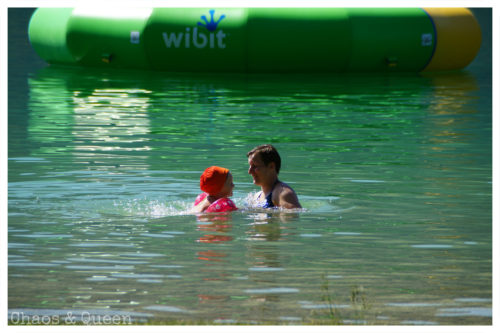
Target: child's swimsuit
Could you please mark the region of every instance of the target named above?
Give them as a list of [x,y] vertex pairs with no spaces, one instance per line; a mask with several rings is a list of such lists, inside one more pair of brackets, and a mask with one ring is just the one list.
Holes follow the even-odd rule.
[[[236,206],[232,200],[228,198],[220,198],[211,204],[204,212],[223,212],[237,210]],[[201,193],[196,199],[194,205],[195,206],[205,199],[208,195],[207,193]]]

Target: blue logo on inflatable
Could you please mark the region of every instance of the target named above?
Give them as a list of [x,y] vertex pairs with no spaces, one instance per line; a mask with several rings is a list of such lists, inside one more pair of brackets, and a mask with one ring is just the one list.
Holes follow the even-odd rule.
[[214,16],[215,10],[209,10],[210,16],[210,20],[209,22],[204,14],[203,16],[202,14],[201,19],[206,23],[198,22],[198,26],[202,26],[206,28],[208,31],[212,32],[216,30],[219,23],[226,17],[224,14],[220,16],[216,23],[214,20]]
[[[227,15],[222,14],[216,22],[214,19],[215,10],[209,10],[210,16],[210,22],[205,15],[201,15],[201,19],[206,23],[198,22],[196,27],[186,27],[184,31],[168,31],[162,33],[163,38],[166,48],[183,48],[188,49],[192,47],[199,49],[209,48],[212,49],[226,49],[226,43],[225,41],[226,35],[222,29],[216,32],[219,24]],[[207,32],[200,32],[198,26],[206,28]]]

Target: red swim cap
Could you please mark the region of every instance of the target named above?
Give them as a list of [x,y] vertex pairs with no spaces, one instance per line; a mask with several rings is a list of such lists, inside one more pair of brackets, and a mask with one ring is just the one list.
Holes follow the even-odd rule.
[[228,169],[216,166],[208,167],[200,177],[200,189],[210,195],[215,195],[221,191],[227,178],[229,171]]

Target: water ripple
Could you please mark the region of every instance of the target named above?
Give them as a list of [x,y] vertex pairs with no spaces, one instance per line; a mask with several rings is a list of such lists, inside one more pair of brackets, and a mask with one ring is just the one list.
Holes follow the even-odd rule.
[[245,293],[254,294],[271,294],[292,293],[298,293],[300,289],[295,288],[277,287],[276,288],[272,288],[254,289],[248,289],[244,290]]
[[492,308],[474,307],[468,307],[466,308],[448,308],[438,309],[436,316],[441,317],[460,317],[471,316],[488,317],[492,317]]

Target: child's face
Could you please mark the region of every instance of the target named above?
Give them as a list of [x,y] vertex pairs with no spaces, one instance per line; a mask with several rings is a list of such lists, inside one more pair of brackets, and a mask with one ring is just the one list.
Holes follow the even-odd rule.
[[231,173],[228,173],[228,175],[225,182],[223,187],[221,191],[221,195],[224,197],[229,197],[233,195],[233,190],[234,186],[233,181],[233,177]]

